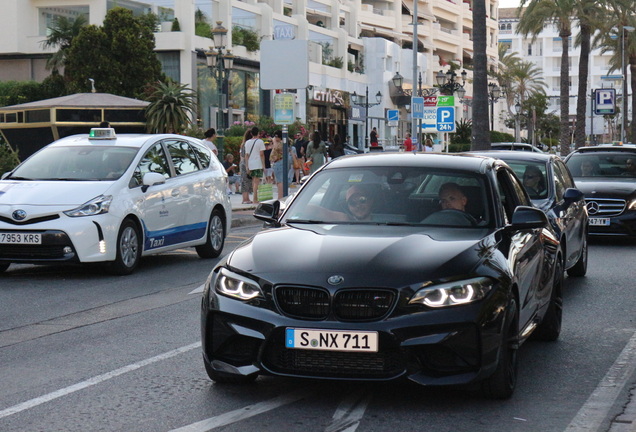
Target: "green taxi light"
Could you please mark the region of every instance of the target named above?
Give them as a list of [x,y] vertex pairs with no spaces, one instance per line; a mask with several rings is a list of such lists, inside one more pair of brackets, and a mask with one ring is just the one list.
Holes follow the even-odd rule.
[[116,139],[115,129],[111,128],[91,128],[89,135],[89,139],[95,139],[95,140],[99,139],[103,140],[108,139]]

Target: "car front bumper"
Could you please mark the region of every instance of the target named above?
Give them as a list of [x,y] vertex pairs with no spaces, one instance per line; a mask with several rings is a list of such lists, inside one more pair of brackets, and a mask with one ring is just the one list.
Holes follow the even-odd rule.
[[[608,217],[610,224],[605,226],[589,225],[589,234],[597,236],[619,236],[636,237],[636,211],[628,210],[617,216]],[[596,219],[595,215],[591,215],[589,219]]]
[[[241,375],[264,374],[323,379],[370,380],[384,381],[404,377],[423,385],[463,384],[482,379],[492,374],[497,364],[499,349],[502,344],[502,332],[507,301],[507,295],[500,293],[475,304],[442,310],[418,312],[369,322],[309,321],[285,316],[275,311],[262,308],[212,293],[207,292],[203,299],[201,323],[204,360],[210,368],[219,372]],[[379,337],[379,352],[349,352],[285,348],[285,332],[286,328],[297,328],[329,330],[376,331]]]

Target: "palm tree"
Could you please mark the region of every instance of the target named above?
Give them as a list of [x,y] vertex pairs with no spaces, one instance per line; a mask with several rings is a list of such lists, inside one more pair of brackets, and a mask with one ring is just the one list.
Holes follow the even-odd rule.
[[[561,155],[567,155],[569,151],[569,85],[570,81],[569,74],[569,42],[572,32],[572,18],[575,14],[576,5],[579,0],[521,0],[519,9],[520,13],[520,20],[516,31],[526,37],[532,34],[532,42],[542,32],[545,26],[553,24],[557,26],[559,36],[562,43],[562,48],[560,78],[560,151]],[[527,8],[522,8],[527,4]]]
[[484,0],[473,0],[473,35],[474,59],[473,82],[473,124],[471,140],[471,149],[476,150],[486,150],[490,149],[488,90],[488,69],[486,52],[487,48],[486,6]]
[[150,103],[146,109],[147,129],[149,133],[181,133],[192,125],[192,119],[195,115],[196,111],[196,97],[194,92],[185,85],[172,82],[164,83],[159,81],[152,90],[152,93],[149,99]]
[[576,121],[574,135],[575,147],[578,148],[585,145],[586,137],[585,127],[588,96],[589,56],[591,49],[591,35],[602,27],[599,19],[603,19],[606,15],[607,11],[604,0],[581,0],[577,5],[577,16],[580,30],[575,44],[580,47],[580,52],[576,116]]
[[[621,67],[623,62],[622,51],[623,43],[625,48],[625,60],[630,67],[631,77],[631,90],[636,89],[636,32],[633,31],[629,32],[623,30],[625,26],[636,27],[636,18],[633,14],[634,5],[632,0],[607,0],[609,11],[609,17],[605,20],[606,24],[604,28],[599,32],[599,36],[595,40],[595,44],[601,45],[601,53],[614,52],[609,62],[611,67],[611,71],[620,70],[622,75]],[[629,136],[632,140],[636,138],[636,98],[632,97],[632,116]]]
[[47,60],[46,68],[56,71],[65,65],[66,58],[66,54],[72,43],[74,38],[79,35],[81,28],[87,24],[87,20],[84,15],[80,15],[75,19],[59,16],[55,19],[54,26],[48,28],[50,32],[43,44],[43,48],[50,48],[59,47],[57,51]]

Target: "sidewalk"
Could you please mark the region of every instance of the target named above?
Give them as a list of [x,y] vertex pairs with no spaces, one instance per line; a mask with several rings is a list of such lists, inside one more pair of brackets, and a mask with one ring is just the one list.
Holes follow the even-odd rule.
[[[232,228],[249,225],[255,225],[262,224],[262,222],[253,217],[253,212],[257,204],[242,204],[242,194],[232,194],[230,197],[232,208]],[[273,185],[273,198],[278,199],[277,189],[275,185]],[[294,189],[290,188],[290,193],[292,193]]]

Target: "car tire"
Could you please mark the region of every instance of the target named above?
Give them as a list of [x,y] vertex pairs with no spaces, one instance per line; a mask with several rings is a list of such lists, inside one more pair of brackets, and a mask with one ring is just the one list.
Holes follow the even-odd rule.
[[588,257],[588,241],[587,236],[584,239],[582,248],[581,255],[575,265],[568,269],[567,272],[568,276],[573,277],[581,277],[585,276],[587,271]]
[[515,390],[517,378],[517,362],[518,340],[518,318],[517,301],[513,298],[509,306],[510,315],[505,324],[506,325],[500,349],[499,358],[496,370],[491,376],[482,381],[481,386],[482,394],[486,397],[492,399],[507,399],[511,397]]
[[9,267],[12,264],[10,263],[0,263],[0,273],[2,273],[6,271]]
[[204,244],[195,247],[197,254],[202,258],[206,259],[218,257],[222,252],[226,235],[226,231],[224,222],[221,213],[217,208],[212,213],[209,222],[206,237],[206,241]]
[[532,335],[532,339],[543,341],[556,341],[559,337],[562,325],[562,318],[563,298],[562,294],[563,280],[563,273],[561,259],[559,259],[555,271],[550,301],[548,308],[542,321]]
[[138,227],[131,219],[125,219],[121,225],[117,239],[116,248],[116,259],[110,265],[110,269],[113,274],[120,275],[126,275],[130,274],[135,270],[139,263],[141,255],[141,239]]
[[204,359],[204,364],[207,374],[209,378],[217,383],[222,384],[248,384],[254,382],[258,375],[259,374],[246,375],[238,375],[221,372],[214,370]]

